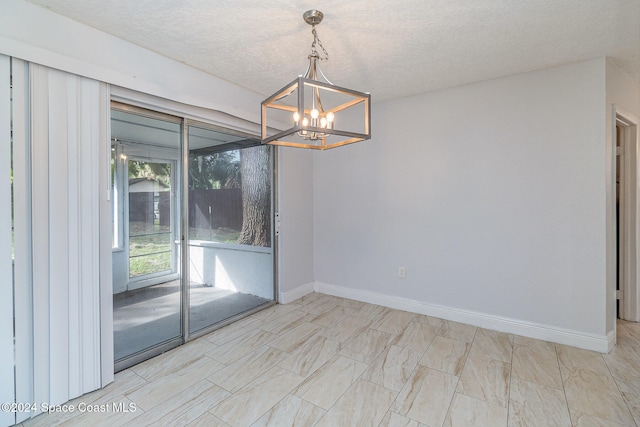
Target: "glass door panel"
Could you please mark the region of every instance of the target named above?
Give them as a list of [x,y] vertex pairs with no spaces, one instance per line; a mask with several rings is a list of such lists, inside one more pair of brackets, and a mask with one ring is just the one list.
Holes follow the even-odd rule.
[[[130,159],[128,168],[129,174],[128,188],[129,194],[129,280],[135,280],[175,273],[177,266],[175,258],[176,252],[174,231],[176,227],[172,220],[175,215],[171,215],[171,193],[173,164],[169,162],[151,162]],[[152,177],[141,175],[141,171],[149,171],[153,173]]]
[[242,136],[204,127],[190,125],[188,129],[189,151],[188,165],[189,233],[189,273],[190,277],[189,300],[189,332],[195,332],[270,302],[274,300],[272,230],[272,196],[271,192],[272,170],[272,152],[270,147],[256,145],[259,141]]
[[181,343],[182,333],[182,285],[180,265],[180,232],[180,192],[181,124],[179,119],[174,120],[148,116],[141,113],[112,109],[112,178],[113,236],[113,272],[114,340],[116,367],[135,363],[141,354],[151,349],[158,349],[169,342]]

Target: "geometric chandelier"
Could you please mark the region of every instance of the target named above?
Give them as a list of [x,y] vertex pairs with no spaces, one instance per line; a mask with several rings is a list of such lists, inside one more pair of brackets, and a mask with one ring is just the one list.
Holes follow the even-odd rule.
[[[304,21],[312,27],[313,41],[307,69],[305,73],[261,103],[261,142],[265,144],[323,150],[370,139],[370,94],[335,86],[327,78],[319,67],[319,61],[328,60],[328,54],[318,37],[315,27],[322,21],[323,13],[317,10],[309,10],[303,14]],[[276,134],[268,135],[268,129],[280,129]],[[322,57],[316,48],[322,49]]]

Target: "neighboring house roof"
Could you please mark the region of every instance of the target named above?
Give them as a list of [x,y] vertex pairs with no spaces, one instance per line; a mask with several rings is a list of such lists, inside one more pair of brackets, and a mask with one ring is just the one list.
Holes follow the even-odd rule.
[[150,192],[169,191],[170,186],[158,180],[150,178],[133,178],[129,179],[129,192]]

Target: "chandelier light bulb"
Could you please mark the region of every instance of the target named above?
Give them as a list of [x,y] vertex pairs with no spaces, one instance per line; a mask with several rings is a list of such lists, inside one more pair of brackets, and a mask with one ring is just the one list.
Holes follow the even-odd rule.
[[320,121],[321,127],[326,128],[327,124],[327,119],[324,117],[322,117]]
[[304,117],[302,121],[302,125],[304,126],[308,126],[308,124],[309,122],[307,117]]
[[327,124],[327,128],[329,129],[333,129],[334,127],[335,116],[333,112],[329,112],[326,114]]
[[311,117],[311,118],[316,119],[319,117],[319,112],[316,108],[312,109],[310,113]]
[[299,114],[297,111],[293,113],[293,119],[296,125],[298,124],[299,120]]

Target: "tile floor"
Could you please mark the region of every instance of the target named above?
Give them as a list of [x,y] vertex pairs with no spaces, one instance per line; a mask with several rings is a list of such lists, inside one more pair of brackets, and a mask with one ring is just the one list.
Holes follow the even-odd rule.
[[136,411],[100,413],[44,414],[24,423],[25,427],[61,425],[65,426],[168,425],[209,426],[415,426],[636,426],[640,421],[640,324],[625,322],[618,323],[618,346],[607,355],[345,299],[314,293],[287,305],[277,305],[117,374],[115,382],[106,388],[78,398],[72,404],[106,405],[121,404]]

